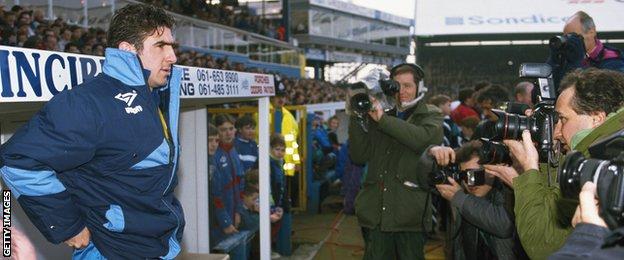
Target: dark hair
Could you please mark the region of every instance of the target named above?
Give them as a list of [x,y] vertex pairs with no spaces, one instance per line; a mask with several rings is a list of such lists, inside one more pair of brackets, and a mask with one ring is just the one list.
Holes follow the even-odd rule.
[[561,91],[570,88],[574,88],[575,93],[570,103],[574,111],[579,114],[589,114],[593,112],[604,112],[608,114],[615,112],[624,105],[624,99],[621,98],[624,96],[624,74],[611,70],[604,70],[593,68],[582,70],[578,70],[568,73],[562,80],[560,84]]
[[509,95],[507,90],[500,85],[492,85],[480,90],[477,95],[477,102],[481,103],[482,102],[487,100],[491,100],[494,107],[496,107],[500,106],[502,102],[509,101]]
[[217,136],[218,134],[218,130],[216,126],[211,123],[209,123],[208,126],[208,136]]
[[440,95],[433,96],[429,101],[429,103],[435,106],[439,106],[444,104],[448,102],[451,102],[451,98],[445,95],[440,94]]
[[271,135],[270,140],[270,147],[273,148],[279,146],[286,146],[284,138],[281,134],[277,133],[275,133]]
[[256,127],[256,123],[253,117],[249,115],[245,115],[241,117],[239,117],[236,121],[235,126],[237,129],[241,129],[246,126],[250,126],[254,128]]
[[242,193],[243,196],[251,196],[256,193],[259,193],[259,189],[258,188],[253,186],[254,185],[246,185]]
[[215,125],[217,127],[221,126],[222,125],[227,122],[228,122],[234,125],[236,122],[235,118],[229,114],[221,113],[223,114],[217,114],[214,119]]
[[469,161],[476,156],[478,156],[479,149],[481,148],[482,144],[480,141],[471,141],[464,144],[460,147],[455,149],[455,162],[459,164],[460,163],[464,163]]
[[259,173],[258,169],[253,168],[248,170],[244,173],[245,186],[253,186],[257,188],[259,183]]
[[149,36],[155,33],[162,34],[161,27],[173,29],[175,22],[174,18],[168,14],[161,8],[152,5],[142,4],[130,4],[115,12],[111,21],[108,32],[107,39],[108,47],[117,48],[121,42],[127,42],[133,45],[139,52],[143,47],[143,41]]
[[474,91],[480,91],[480,90],[485,88],[491,86],[491,83],[488,81],[480,81],[476,83],[475,84],[473,88]]
[[458,94],[458,98],[461,103],[465,103],[466,100],[472,97],[475,91],[471,88],[462,88],[464,89],[460,89]]

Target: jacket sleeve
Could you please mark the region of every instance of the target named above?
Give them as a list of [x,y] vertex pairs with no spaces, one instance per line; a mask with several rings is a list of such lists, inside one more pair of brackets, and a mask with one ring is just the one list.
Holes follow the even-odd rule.
[[234,223],[232,218],[225,208],[224,201],[224,185],[218,181],[218,178],[222,178],[223,174],[218,170],[216,170],[213,179],[210,183],[210,191],[212,199],[211,203],[213,203],[215,211],[215,215],[220,228],[224,229],[228,227]]
[[605,238],[609,232],[607,228],[591,224],[584,223],[580,223],[568,238],[565,244],[561,249],[550,256],[549,259],[553,260],[560,259],[609,259],[597,256],[602,255],[600,251]]
[[80,232],[85,226],[82,214],[79,209],[72,200],[71,195],[58,177],[59,173],[75,168],[89,161],[94,156],[100,129],[97,122],[101,122],[92,111],[91,106],[85,98],[76,98],[72,90],[58,95],[50,101],[24,126],[17,131],[9,141],[0,148],[0,171],[4,180],[32,222],[48,241],[56,244],[66,241]]
[[561,225],[557,211],[560,194],[559,188],[554,186],[548,186],[548,180],[547,175],[536,170],[530,170],[515,178],[513,184],[515,196],[515,204],[514,208],[517,228],[520,240],[526,252],[531,259],[544,259],[549,255],[558,250],[564,244],[566,237],[571,233],[571,227]]
[[[459,213],[469,222],[483,230],[499,238],[508,238],[512,237],[514,229],[514,223],[509,213],[505,210],[504,203],[504,198],[498,194],[494,195],[494,201],[488,201],[486,199],[467,194],[460,189],[451,200],[452,205],[459,209]],[[491,192],[499,192],[493,189]]]
[[441,114],[437,112],[429,112],[428,116],[418,125],[400,119],[392,116],[383,115],[379,121],[379,126],[380,130],[396,139],[400,143],[405,145],[414,151],[419,153],[423,151],[427,146],[435,144],[441,144],[444,136],[442,127],[443,119]]
[[373,148],[370,138],[371,133],[374,129],[374,125],[369,123],[369,132],[364,132],[364,131],[358,122],[356,116],[351,116],[348,130],[349,138],[349,154],[352,161],[357,164],[363,164],[369,161]]

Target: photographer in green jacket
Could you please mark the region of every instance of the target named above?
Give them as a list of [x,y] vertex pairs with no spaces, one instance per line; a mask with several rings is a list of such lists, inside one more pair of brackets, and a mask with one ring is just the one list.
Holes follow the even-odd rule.
[[[562,198],[556,179],[556,169],[550,169],[550,181],[545,168],[539,165],[538,153],[532,141],[529,132],[525,130],[522,141],[507,140],[503,141],[509,148],[512,156],[523,172],[519,177],[514,168],[502,166],[487,166],[486,170],[500,178],[515,190],[515,205],[516,225],[522,245],[531,259],[545,259],[561,247],[572,230],[570,222],[578,202]],[[589,146],[598,139],[608,136],[624,127],[624,74],[608,70],[589,69],[574,71],[565,76],[560,85],[561,93],[557,99],[555,109],[558,115],[558,121],[555,127],[554,136],[563,146],[564,151],[576,150],[586,154]]]
[[401,86],[396,96],[398,113],[391,115],[385,114],[378,100],[372,99],[372,111],[365,114],[367,123],[362,124],[361,117],[351,116],[349,128],[349,150],[352,161],[359,164],[368,163],[368,172],[355,201],[355,209],[359,224],[362,228],[365,240],[365,259],[424,259],[425,231],[431,227],[431,204],[428,196],[427,171],[418,168],[418,159],[428,146],[441,143],[443,139],[443,117],[438,108],[426,104],[421,100],[424,95],[424,87],[417,85],[425,76],[421,68],[413,64],[401,64],[391,69],[391,78]]

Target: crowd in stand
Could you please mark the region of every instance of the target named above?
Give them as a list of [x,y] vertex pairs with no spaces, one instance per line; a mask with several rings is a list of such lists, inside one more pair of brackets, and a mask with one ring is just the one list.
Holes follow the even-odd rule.
[[255,15],[249,7],[238,4],[238,1],[222,1],[212,4],[213,1],[172,0],[144,0],[144,2],[160,6],[173,12],[216,23],[222,24],[228,26],[263,35],[272,38],[284,41],[286,32],[284,27],[279,20],[264,19],[259,15]]
[[[51,21],[45,19],[44,13],[41,9],[31,10],[17,5],[8,10],[0,9],[0,44],[3,45],[73,53],[103,56],[106,46],[106,31],[98,28],[92,28],[86,29],[76,25],[70,25],[60,18]],[[344,91],[334,87],[330,82],[308,79],[292,79],[284,78],[282,82],[289,98],[287,105],[296,105],[331,102],[344,100]],[[177,51],[178,60],[177,64],[191,66],[256,73],[272,73],[272,72],[256,68],[250,68],[241,63],[231,63],[227,57],[221,58],[215,58],[208,54],[191,51]]]

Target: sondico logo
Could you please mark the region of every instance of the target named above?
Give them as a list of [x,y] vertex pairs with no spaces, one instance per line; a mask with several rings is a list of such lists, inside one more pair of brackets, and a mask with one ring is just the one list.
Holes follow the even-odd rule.
[[144,110],[142,108],[140,105],[133,107],[132,108],[132,104],[137,95],[136,91],[131,91],[133,92],[123,93],[125,94],[120,93],[115,96],[115,98],[124,102],[128,105],[125,109],[126,113],[131,114],[136,114]]

